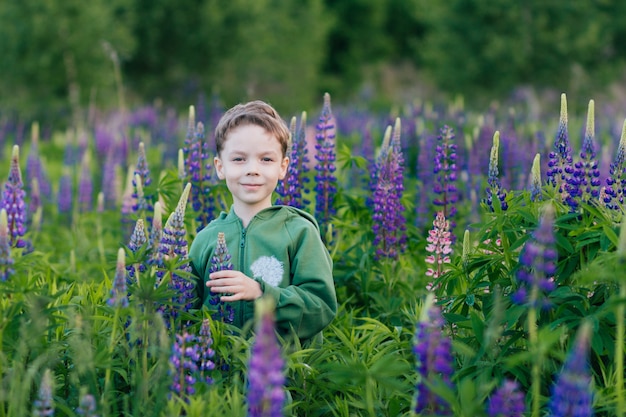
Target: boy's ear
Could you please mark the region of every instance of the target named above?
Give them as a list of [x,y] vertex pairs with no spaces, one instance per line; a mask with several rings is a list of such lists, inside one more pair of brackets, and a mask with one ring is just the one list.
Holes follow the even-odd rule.
[[216,156],[215,158],[214,156],[214,166],[217,173],[219,179],[222,180],[224,179],[223,168],[222,162],[220,158]]
[[287,173],[288,166],[290,161],[289,162],[289,157],[284,157],[281,163],[281,170],[279,178],[280,180],[284,179]]

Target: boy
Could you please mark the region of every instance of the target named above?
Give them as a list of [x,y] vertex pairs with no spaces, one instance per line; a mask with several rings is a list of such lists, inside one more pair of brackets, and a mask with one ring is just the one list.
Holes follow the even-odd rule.
[[[318,225],[312,216],[293,207],[272,205],[272,194],[279,180],[285,177],[289,162],[290,132],[274,108],[260,100],[234,106],[223,115],[215,130],[217,156],[213,160],[218,178],[225,181],[233,199],[229,213],[223,212],[200,231],[191,245],[189,254],[193,273],[198,279],[197,292],[201,301],[210,308],[209,301],[215,294],[220,295],[220,300],[231,305],[234,310],[234,325],[241,328],[254,317],[254,301],[262,296],[273,297],[276,307],[276,326],[280,336],[297,335],[303,344],[316,339],[321,340],[321,332],[336,315],[337,303],[332,272],[332,260],[321,239]],[[210,265],[220,231],[224,234],[234,269],[210,272]]]

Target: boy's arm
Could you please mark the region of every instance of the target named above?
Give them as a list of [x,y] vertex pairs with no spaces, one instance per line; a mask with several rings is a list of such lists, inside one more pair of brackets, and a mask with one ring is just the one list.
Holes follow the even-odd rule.
[[334,319],[337,311],[337,302],[332,271],[332,260],[320,238],[318,229],[311,228],[295,236],[294,247],[295,252],[291,262],[291,268],[292,284],[284,288],[274,287],[261,281],[262,289],[265,295],[273,297],[276,303],[276,324],[281,333],[287,334],[293,329],[300,339],[308,339],[320,332]]

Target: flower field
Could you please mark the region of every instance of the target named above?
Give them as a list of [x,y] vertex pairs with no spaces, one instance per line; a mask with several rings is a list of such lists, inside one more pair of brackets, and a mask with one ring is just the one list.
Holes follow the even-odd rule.
[[[491,416],[626,416],[624,377],[626,285],[626,221],[622,220],[626,187],[626,123],[619,105],[593,102],[574,103],[587,112],[573,115],[564,93],[556,105],[538,110],[523,102],[495,105],[484,111],[468,110],[459,101],[442,105],[418,101],[381,114],[355,107],[334,107],[327,93],[317,113],[283,114],[293,136],[289,174],[276,190],[276,202],[303,208],[315,215],[332,258],[340,313],[324,332],[324,345],[311,347],[275,337],[272,305],[259,301],[256,323],[239,330],[228,324],[229,306],[216,302],[216,311],[196,308],[187,247],[201,228],[231,203],[226,187],[213,176],[213,128],[225,109],[217,102],[192,106],[184,111],[152,105],[121,112],[91,111],[84,124],[61,131],[0,116],[0,158],[5,162],[0,217],[0,417],[45,416]],[[228,269],[228,253],[218,253],[212,268]]]

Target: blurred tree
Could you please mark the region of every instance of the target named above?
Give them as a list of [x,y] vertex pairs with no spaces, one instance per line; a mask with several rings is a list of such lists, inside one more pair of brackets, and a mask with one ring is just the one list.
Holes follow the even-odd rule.
[[[85,108],[91,95],[95,90],[99,102],[104,103],[117,98],[114,67],[111,57],[112,50],[122,59],[133,53],[134,43],[129,29],[132,25],[132,0],[93,0],[86,2],[79,0],[22,0],[0,2],[0,49],[2,56],[0,63],[0,109],[20,110],[22,114],[36,117],[53,116],[55,111],[71,108],[76,123],[80,123],[80,107]],[[108,51],[103,45],[108,44]]]

